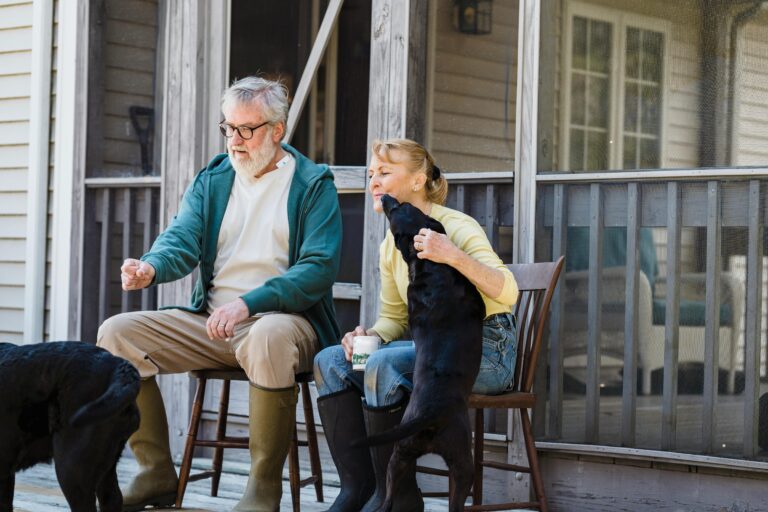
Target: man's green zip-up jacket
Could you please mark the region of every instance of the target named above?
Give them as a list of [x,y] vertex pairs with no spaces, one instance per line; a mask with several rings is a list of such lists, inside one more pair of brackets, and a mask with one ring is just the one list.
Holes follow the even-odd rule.
[[[277,311],[303,314],[315,329],[321,348],[340,342],[340,333],[332,300],[332,287],[339,267],[342,232],[341,217],[336,189],[333,182],[333,175],[328,166],[314,163],[289,145],[283,144],[283,149],[293,155],[296,165],[288,196],[287,209],[289,225],[289,268],[284,274],[269,279],[262,285],[242,295],[251,315],[261,312]],[[215,156],[196,177],[185,193],[177,214],[165,231],[160,234],[149,251],[141,259],[151,264],[156,272],[153,284],[161,284],[179,279],[189,274],[199,265],[200,272],[189,307],[173,306],[193,312],[203,312],[207,305],[207,293],[210,288],[220,229],[236,174],[226,153]]]

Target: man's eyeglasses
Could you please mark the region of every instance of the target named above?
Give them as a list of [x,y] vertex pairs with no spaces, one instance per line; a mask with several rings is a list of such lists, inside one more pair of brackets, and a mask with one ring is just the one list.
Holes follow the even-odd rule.
[[270,123],[268,120],[254,127],[251,127],[243,125],[239,126],[234,126],[226,122],[222,122],[219,124],[219,128],[223,136],[231,139],[236,131],[242,139],[247,140],[251,139],[255,131],[261,127]]

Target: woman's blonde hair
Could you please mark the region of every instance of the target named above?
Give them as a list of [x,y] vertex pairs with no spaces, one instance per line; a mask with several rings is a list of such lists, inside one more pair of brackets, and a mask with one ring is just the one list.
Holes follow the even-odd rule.
[[[444,175],[436,165],[432,156],[423,146],[410,139],[394,139],[380,140],[376,139],[372,145],[372,153],[382,160],[392,163],[402,163],[412,173],[423,173],[428,177],[425,184],[427,200],[444,206],[448,191],[448,184]],[[392,159],[391,151],[397,151],[405,156],[398,159]]]

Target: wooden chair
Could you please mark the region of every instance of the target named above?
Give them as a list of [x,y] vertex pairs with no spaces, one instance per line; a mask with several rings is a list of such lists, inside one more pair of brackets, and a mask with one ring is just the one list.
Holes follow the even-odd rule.
[[[245,371],[239,370],[201,370],[189,372],[197,381],[197,388],[193,404],[187,439],[180,472],[176,503],[175,507],[180,509],[188,482],[211,477],[211,496],[217,496],[222,469],[223,452],[224,448],[249,448],[249,437],[232,437],[226,435],[226,428],[229,404],[230,382],[234,380],[248,381]],[[299,440],[295,426],[289,452],[289,478],[293,508],[294,512],[300,512],[300,488],[314,483],[317,500],[323,503],[322,472],[320,462],[313,409],[308,385],[313,379],[312,372],[296,374],[296,381],[300,387],[307,431],[307,441]],[[223,381],[220,400],[215,439],[197,439],[205,393],[206,384],[209,379],[219,379]],[[194,449],[198,446],[215,448],[211,470],[191,475],[191,466]],[[312,476],[302,480],[300,477],[298,451],[298,446],[308,446]]]
[[[556,262],[508,265],[516,280],[520,293],[514,312],[517,323],[518,346],[515,373],[511,389],[500,395],[471,394],[468,407],[475,409],[474,451],[475,471],[472,495],[474,503],[465,510],[479,511],[523,509],[537,509],[544,512],[548,509],[528,412],[534,406],[536,398],[532,391],[537,360],[549,313],[549,306],[563,266],[564,259],[562,255]],[[529,465],[523,466],[484,460],[484,409],[518,409],[520,413],[523,434]],[[483,504],[483,468],[530,473],[537,501],[496,504]],[[417,471],[437,475],[448,476],[448,472],[441,469],[418,467]],[[425,493],[425,496],[447,496],[449,493]]]

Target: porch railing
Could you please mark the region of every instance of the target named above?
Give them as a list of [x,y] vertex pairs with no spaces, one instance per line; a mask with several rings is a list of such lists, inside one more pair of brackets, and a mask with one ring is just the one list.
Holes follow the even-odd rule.
[[[763,277],[766,213],[766,174],[725,172],[721,174],[654,177],[633,173],[604,173],[586,182],[553,175],[539,182],[538,257],[545,259],[560,254],[587,263],[580,268],[569,268],[558,289],[553,305],[548,362],[549,382],[539,382],[539,391],[548,391],[548,402],[537,410],[538,435],[568,441],[752,457],[758,454],[758,402],[766,343],[762,302],[765,289]],[[683,365],[695,362],[702,387],[683,396],[678,390]],[[649,265],[643,259],[650,230],[654,242],[650,254],[663,253],[660,275],[650,275]],[[613,365],[620,371],[620,401],[606,392],[606,367]],[[578,370],[585,389],[568,393],[565,377]],[[661,370],[661,396],[651,389],[651,369]],[[698,308],[702,315],[698,322],[684,316],[690,308]],[[681,256],[686,243],[688,256]],[[638,370],[644,376],[638,383]]]
[[85,180],[85,213],[84,217],[82,339],[95,343],[98,327],[106,318],[121,312],[156,309],[157,304],[157,288],[151,287],[138,293],[121,291],[120,267],[124,259],[131,257],[137,258],[144,253],[158,234],[161,177],[131,177],[127,178],[90,178]]

